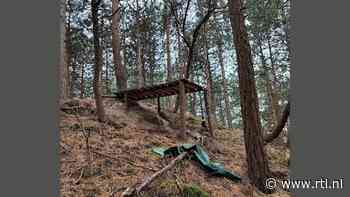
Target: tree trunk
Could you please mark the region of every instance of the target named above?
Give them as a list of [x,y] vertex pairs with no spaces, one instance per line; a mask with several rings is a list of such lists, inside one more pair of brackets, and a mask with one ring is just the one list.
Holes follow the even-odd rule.
[[100,0],[92,0],[91,3],[92,22],[93,26],[93,30],[94,50],[94,70],[93,87],[93,91],[94,93],[98,120],[102,122],[105,122],[105,112],[102,99],[100,83],[100,75],[102,67],[102,50],[100,44],[100,31],[98,17],[98,13],[99,5],[96,3]]
[[166,59],[166,72],[167,70],[166,80],[167,82],[171,81],[172,77],[171,57],[170,40],[170,16],[167,12],[164,18],[164,24],[166,40],[165,41]]
[[192,93],[191,109],[191,113],[196,116],[196,109],[197,97],[196,93]]
[[218,44],[218,57],[221,70],[222,82],[221,80],[222,86],[222,90],[224,99],[225,107],[225,113],[226,117],[227,125],[229,128],[233,128],[232,121],[232,117],[230,109],[231,109],[230,104],[228,92],[227,83],[225,75],[225,69],[223,59],[222,53],[223,55],[223,50],[221,41],[218,41],[217,46]]
[[214,134],[213,123],[211,110],[210,95],[209,97],[208,92],[206,88],[204,91],[204,92],[205,109],[206,109],[207,120],[209,133],[212,136],[210,137],[214,137]]
[[213,85],[212,72],[210,67],[209,54],[209,50],[207,38],[207,28],[205,24],[204,26],[203,38],[204,40],[204,49],[206,61],[206,63],[204,66],[204,70],[207,83],[207,87],[208,95],[210,98],[209,102],[211,107],[210,108],[210,112],[212,116],[213,122],[213,127],[216,127],[214,126],[217,120],[216,115],[216,107],[215,96],[213,90]]
[[224,127],[228,127],[225,115],[224,108],[221,101],[223,100],[223,96],[222,89],[220,89],[218,94],[218,98],[219,98],[217,103],[217,107],[219,110],[219,116],[220,120]]
[[[145,85],[145,77],[143,61],[143,47],[142,47],[140,25],[138,25],[137,28],[136,32],[136,36],[137,42],[136,40],[137,56],[137,68],[138,78],[137,80],[138,88],[144,87]],[[139,24],[141,24],[139,10],[139,0],[136,0],[136,7],[137,11],[136,16],[136,20],[137,20]]]
[[81,68],[80,83],[80,97],[81,99],[84,98],[85,91],[84,82],[85,78],[84,80],[84,75],[85,71],[84,68],[84,64],[81,64]]
[[265,56],[264,56],[262,47],[262,43],[259,41],[258,45],[259,49],[259,54],[260,58],[264,73],[264,75],[266,90],[268,101],[268,115],[269,113],[268,122],[268,130],[271,130],[277,123],[278,119],[274,105],[276,101],[274,100],[272,84],[270,78],[270,76],[269,69],[267,68]]
[[241,11],[242,7],[241,4],[241,0],[231,0],[229,3],[229,8],[231,24],[232,28],[238,66],[239,84],[240,94],[241,112],[243,121],[245,145],[247,158],[248,170],[248,175],[252,184],[256,186],[260,190],[266,193],[273,192],[265,187],[265,181],[269,178],[270,174],[268,163],[263,144],[263,136],[258,107],[258,101],[254,76],[254,72],[251,53],[251,50],[245,25],[244,17]]
[[110,95],[111,93],[110,81],[109,74],[109,63],[108,58],[109,60],[108,55],[108,46],[106,46],[105,53],[105,70],[106,68],[105,73],[105,93],[106,95]]
[[117,82],[117,89],[120,90],[125,89],[127,88],[127,84],[126,69],[122,63],[121,58],[121,53],[120,55],[121,50],[120,37],[120,30],[119,25],[120,21],[120,17],[119,10],[117,13],[117,11],[119,7],[119,0],[112,0],[112,13],[115,13],[113,17],[112,18],[112,44],[113,56],[113,60],[115,67],[115,75]]
[[76,69],[72,61],[72,57],[73,49],[72,51],[71,26],[71,12],[72,12],[71,8],[71,4],[70,0],[67,0],[68,12],[68,16],[66,24],[66,29],[65,34],[66,32],[65,41],[65,58],[67,69],[68,85],[67,89],[69,99],[70,98],[74,97],[74,88],[76,81]]
[[283,130],[288,119],[290,112],[290,103],[289,100],[285,107],[281,118],[278,124],[270,135],[267,135],[264,139],[265,143],[269,143],[278,137]]
[[272,85],[273,89],[272,93],[273,103],[273,108],[275,112],[277,120],[279,120],[280,119],[281,109],[279,102],[281,99],[280,92],[281,94],[281,89],[276,72],[276,67],[273,55],[272,50],[271,44],[269,38],[268,40],[269,56],[271,64],[271,71],[273,78]]
[[59,99],[61,104],[65,99],[69,98],[69,81],[67,60],[66,47],[66,2],[65,0],[61,0],[60,3],[60,16],[61,14],[60,19],[61,19],[60,24],[60,32],[61,36],[60,41],[60,57],[59,68],[60,90],[60,97]]
[[185,138],[186,126],[186,121],[185,117],[186,109],[186,96],[184,83],[181,80],[179,83],[179,94],[180,112],[180,133],[179,137],[183,139]]

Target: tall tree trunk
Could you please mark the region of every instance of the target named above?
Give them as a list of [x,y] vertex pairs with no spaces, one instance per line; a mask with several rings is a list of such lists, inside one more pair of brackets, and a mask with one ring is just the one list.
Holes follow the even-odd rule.
[[[166,71],[166,81],[168,82],[172,80],[173,71],[171,63],[171,43],[170,39],[171,35],[171,15],[166,11],[165,15],[164,16],[164,21],[165,37],[166,35],[165,42],[166,60],[166,65],[165,69]],[[169,109],[172,105],[173,101],[172,97],[168,97],[167,100],[167,106]]]
[[92,22],[93,26],[93,30],[94,50],[94,72],[93,85],[93,89],[95,100],[98,120],[101,122],[105,122],[106,118],[105,116],[105,112],[102,99],[100,83],[100,75],[103,63],[102,62],[102,49],[100,45],[100,30],[98,17],[98,13],[99,5],[97,2],[101,2],[98,0],[92,0],[91,3]]
[[177,62],[177,66],[176,70],[177,70],[179,76],[177,77],[180,78],[181,78],[182,73],[181,73],[183,69],[185,60],[184,59],[185,57],[184,56],[183,45],[181,41],[181,37],[178,31],[177,32],[176,34],[177,38],[177,45],[178,51]]
[[[136,36],[137,42],[136,40],[137,56],[137,74],[138,72],[137,84],[138,88],[144,87],[145,85],[145,77],[143,61],[143,47],[142,47],[140,25],[138,25],[137,28],[136,32]],[[136,0],[136,11],[137,9],[136,15],[136,19],[138,22],[138,24],[141,24],[140,18],[139,7],[139,0]]]
[[[177,33],[177,37],[178,53],[177,63],[178,77],[179,79],[184,78],[184,77],[186,70],[186,66],[184,62],[184,57],[183,46],[181,42],[181,37],[178,29]],[[176,113],[178,111],[179,105],[179,98],[177,95],[175,98],[174,108],[173,112]]]
[[119,0],[112,0],[112,13],[116,13],[112,17],[112,41],[113,59],[115,67],[115,75],[117,82],[117,89],[120,90],[125,89],[127,88],[127,84],[126,69],[122,63],[121,58],[121,53],[120,55],[121,50],[120,35],[120,30],[119,25],[120,21],[119,4]]
[[192,93],[191,108],[191,113],[196,116],[196,109],[197,97],[196,93]]
[[170,38],[170,23],[170,14],[166,13],[164,17],[164,26],[166,39],[165,41],[166,59],[166,81],[170,82],[172,78],[172,74],[171,57],[171,52],[170,45],[171,47]]
[[275,116],[277,121],[280,119],[281,109],[279,102],[281,99],[280,92],[281,92],[279,83],[278,78],[276,72],[276,68],[275,61],[273,56],[271,44],[269,39],[268,39],[269,57],[271,64],[271,72],[273,80],[272,81],[272,95],[271,93],[272,99],[272,104]]
[[[214,88],[213,84],[212,73],[210,66],[209,55],[208,49],[209,51],[208,44],[206,35],[206,31],[203,36],[204,40],[204,47],[206,59],[205,70],[207,87],[208,95],[210,98],[209,103],[210,101],[210,111],[212,115],[213,123],[213,127],[214,127],[216,120],[217,122],[216,111],[216,104],[215,97],[213,89]],[[206,29],[206,28],[207,27],[203,28]]]
[[265,57],[263,53],[262,43],[259,41],[258,45],[259,49],[259,55],[262,66],[263,67],[266,90],[268,101],[268,126],[268,130],[270,130],[277,124],[278,118],[276,112],[275,108],[274,110],[274,105],[275,101],[273,96],[273,92],[272,83],[270,79],[270,75],[268,67],[267,69],[266,61]]
[[106,85],[105,90],[106,94],[109,95],[111,94],[110,80],[109,75],[109,63],[108,58],[109,60],[108,55],[108,47],[106,43],[105,58],[105,70],[106,68],[105,73],[105,87]]
[[84,98],[85,91],[84,80],[85,80],[84,77],[85,70],[84,69],[84,64],[81,64],[81,68],[80,81],[80,97],[81,99]]
[[186,105],[187,103],[185,90],[185,86],[183,81],[180,81],[179,84],[179,94],[180,112],[180,130],[179,137],[183,139],[185,138],[186,130],[186,116],[185,118],[186,110]]
[[205,43],[204,50],[206,58],[206,62],[204,66],[204,70],[205,78],[207,86],[205,92],[205,96],[204,98],[206,102],[206,108],[208,119],[208,126],[210,133],[213,138],[214,134],[214,128],[216,124],[215,109],[213,103],[215,102],[213,99],[213,89],[212,76],[210,66],[208,51],[207,40],[206,42],[206,38],[204,35],[204,45]]
[[226,117],[227,125],[229,128],[233,128],[232,121],[232,117],[230,109],[231,109],[230,104],[230,102],[228,92],[227,83],[225,75],[225,69],[223,59],[222,53],[223,55],[223,49],[222,45],[221,40],[217,42],[218,50],[218,57],[221,70],[221,74],[222,78],[221,82],[222,86],[222,90],[224,99],[225,107],[225,113]]
[[222,91],[222,89],[220,89],[218,95],[218,99],[219,97],[217,104],[217,106],[219,110],[219,116],[220,120],[224,127],[228,127],[227,122],[227,120],[225,116],[224,108],[221,101],[222,101],[223,97],[224,97]]
[[60,57],[59,68],[60,90],[60,95],[59,99],[61,104],[65,99],[69,98],[69,82],[68,69],[66,53],[66,6],[66,2],[65,0],[61,0],[60,3],[60,20],[60,35],[61,33],[60,42]]
[[[66,29],[65,34],[66,32],[65,41],[65,59],[67,67],[68,83],[67,92],[68,90],[68,97],[70,98],[74,97],[74,88],[76,80],[75,78],[76,72],[75,74],[76,69],[73,64],[72,59],[72,52],[73,54],[72,46],[71,33],[72,35],[71,28],[71,11],[72,13],[71,6],[71,0],[67,0],[68,12],[68,16],[66,24]],[[72,68],[72,72],[71,70]]]
[[260,190],[266,193],[273,192],[265,187],[265,181],[269,178],[270,174],[268,163],[263,144],[263,136],[258,107],[258,100],[254,76],[254,72],[252,59],[251,50],[245,25],[244,17],[241,11],[242,9],[241,0],[231,0],[229,3],[229,8],[231,24],[232,28],[238,67],[239,83],[240,95],[241,111],[243,122],[245,146],[246,150],[248,169],[248,175],[252,184],[256,186]]

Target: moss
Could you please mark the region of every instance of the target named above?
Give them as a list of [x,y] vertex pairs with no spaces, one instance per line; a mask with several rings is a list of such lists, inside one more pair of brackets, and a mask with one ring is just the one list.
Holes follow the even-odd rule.
[[207,192],[203,191],[196,185],[185,185],[183,189],[183,196],[186,197],[209,197],[209,194]]
[[142,195],[144,197],[156,197],[154,196],[161,197],[176,197],[181,196],[180,193],[180,192],[176,183],[176,181],[167,179],[160,182],[161,183],[156,183],[152,189],[147,191],[147,192]]

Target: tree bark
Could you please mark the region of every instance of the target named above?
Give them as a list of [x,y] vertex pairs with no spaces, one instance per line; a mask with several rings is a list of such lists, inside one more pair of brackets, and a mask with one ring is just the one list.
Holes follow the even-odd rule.
[[92,0],[91,3],[92,22],[93,26],[93,30],[94,50],[94,70],[93,87],[93,91],[94,93],[98,120],[101,122],[105,122],[106,118],[105,116],[105,112],[102,99],[100,83],[100,75],[102,67],[102,50],[100,44],[100,30],[98,18],[98,12],[99,6],[98,2],[101,2],[98,0]]
[[[137,55],[137,62],[138,80],[138,88],[144,87],[145,85],[145,77],[143,61],[143,50],[140,33],[141,35],[141,33],[139,25],[137,27],[136,35],[137,43],[136,41]],[[139,5],[139,0],[136,0],[136,10],[137,8],[136,19],[140,25],[141,21],[140,23]]]
[[183,139],[185,138],[186,120],[185,116],[186,110],[186,96],[184,83],[181,80],[179,83],[179,94],[180,112],[180,133],[179,137]]
[[269,113],[268,122],[268,129],[274,128],[278,121],[278,116],[276,113],[275,105],[276,103],[275,98],[273,95],[273,90],[272,83],[270,79],[270,75],[268,67],[267,69],[266,61],[265,57],[263,53],[262,43],[259,41],[258,45],[259,49],[259,54],[260,58],[264,73],[264,78],[265,82],[266,90],[268,101],[268,115]]
[[271,142],[278,137],[283,130],[288,119],[290,112],[290,103],[289,100],[285,107],[281,118],[278,124],[270,135],[268,135],[264,138],[264,142],[266,143],[270,143]]
[[167,82],[171,81],[172,77],[172,71],[171,60],[170,39],[170,16],[167,12],[164,17],[164,26],[166,39],[165,41],[166,59],[166,72],[167,70],[166,80]]
[[117,89],[119,90],[126,89],[127,87],[127,82],[126,69],[121,60],[121,53],[120,55],[121,50],[120,35],[120,30],[119,25],[120,21],[119,4],[119,0],[112,0],[112,13],[116,13],[112,17],[112,44],[113,56],[113,60],[115,67],[115,75],[117,82]]
[[215,137],[214,136],[213,122],[212,118],[210,101],[210,95],[209,97],[208,92],[206,88],[204,91],[204,99],[206,112],[207,118],[208,127],[209,133],[211,136],[211,137]]
[[225,113],[226,117],[227,125],[229,128],[233,128],[231,111],[229,110],[231,109],[230,104],[228,92],[227,83],[225,75],[225,69],[223,59],[222,53],[223,55],[223,50],[221,41],[218,41],[217,45],[218,47],[218,57],[221,70],[221,74],[222,78],[221,82],[222,86],[222,90],[224,99],[225,107]]
[[60,3],[60,31],[61,36],[60,39],[60,57],[59,68],[60,90],[60,95],[59,99],[61,104],[65,99],[69,98],[69,81],[68,70],[66,48],[66,2],[65,0],[61,0]]
[[212,73],[210,65],[209,56],[209,50],[207,38],[207,27],[204,25],[203,39],[204,43],[204,51],[206,60],[206,64],[204,66],[204,71],[206,79],[208,95],[209,96],[210,112],[212,116],[212,122],[214,128],[215,126],[217,120],[216,115],[216,105],[215,96],[213,90],[213,84]]
[[80,97],[81,99],[84,98],[85,91],[84,80],[85,80],[84,77],[85,70],[84,68],[84,64],[81,64],[81,68],[80,81]]
[[65,35],[66,33],[65,40],[65,60],[67,68],[68,85],[67,87],[68,97],[71,98],[75,96],[74,93],[75,86],[76,82],[76,68],[73,64],[72,58],[73,52],[72,47],[72,43],[71,34],[72,36],[71,27],[71,11],[72,13],[71,4],[71,0],[67,0],[68,12],[67,21],[65,26],[66,28]]
[[271,72],[273,77],[272,84],[273,90],[272,94],[273,102],[273,108],[274,108],[277,119],[278,120],[280,119],[281,109],[279,102],[281,99],[281,97],[280,92],[281,94],[280,84],[277,76],[276,69],[275,60],[273,56],[271,44],[269,38],[268,40],[269,56],[271,64]]
[[270,193],[272,191],[265,187],[265,182],[270,176],[270,172],[263,144],[263,136],[259,113],[258,101],[254,76],[254,72],[252,59],[251,50],[245,25],[244,17],[242,12],[241,0],[230,0],[229,5],[230,19],[232,28],[238,67],[239,83],[240,94],[241,112],[243,121],[245,145],[247,158],[248,170],[248,176],[252,184],[256,186],[261,192]]
[[196,93],[192,93],[191,109],[191,113],[196,116],[196,109],[197,97]]

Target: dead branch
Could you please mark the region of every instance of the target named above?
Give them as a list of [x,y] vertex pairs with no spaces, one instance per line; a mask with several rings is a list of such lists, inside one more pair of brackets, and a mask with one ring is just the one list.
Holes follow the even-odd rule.
[[82,168],[81,171],[79,178],[75,181],[74,182],[75,185],[79,183],[83,176],[84,172],[84,169],[86,168]]
[[264,139],[265,144],[269,143],[279,136],[279,135],[282,131],[288,119],[290,112],[290,103],[289,100],[285,107],[281,118],[278,124],[271,134],[266,136]]
[[122,197],[132,196],[136,194],[137,195],[148,185],[154,181],[155,179],[159,177],[163,174],[170,169],[175,166],[175,164],[184,159],[188,153],[189,152],[184,152],[179,155],[166,166],[164,168],[150,176],[145,178],[143,182],[138,186],[134,187],[129,187],[123,192]]

